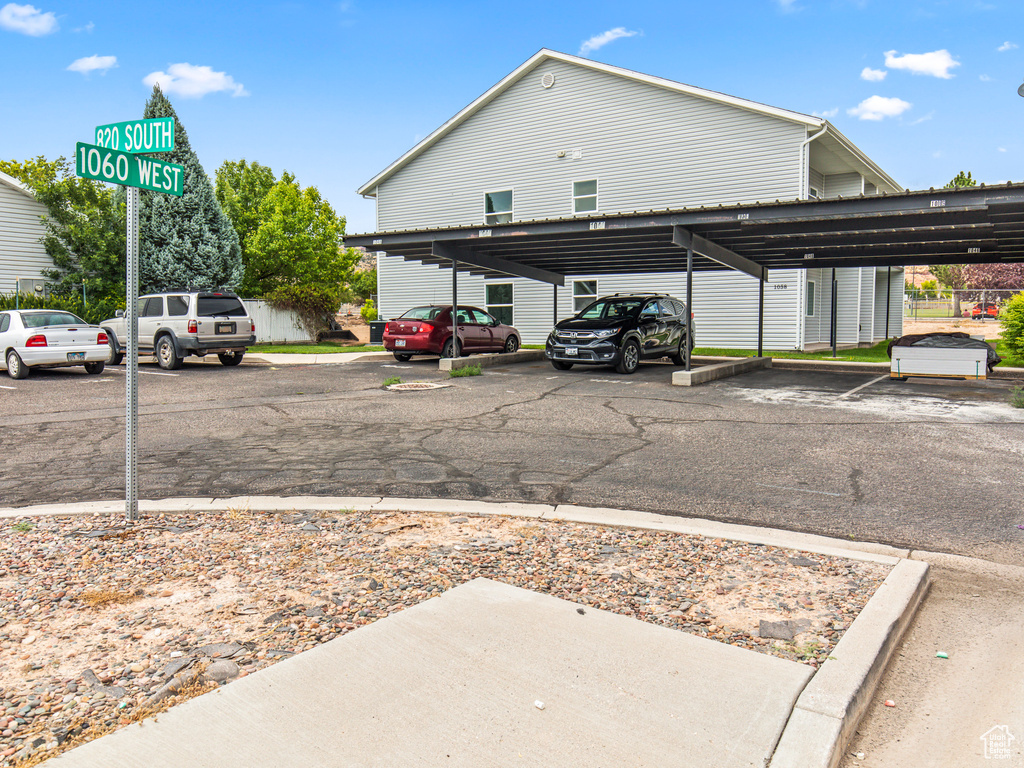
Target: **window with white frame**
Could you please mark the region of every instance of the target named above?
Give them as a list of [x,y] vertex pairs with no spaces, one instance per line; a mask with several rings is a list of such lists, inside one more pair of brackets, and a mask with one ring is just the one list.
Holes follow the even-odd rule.
[[491,225],[511,222],[513,218],[513,193],[511,189],[503,191],[484,193],[485,223]]
[[573,281],[573,310],[576,314],[597,299],[598,285],[596,280],[587,280],[585,281]]
[[597,200],[597,180],[573,181],[573,209],[574,213],[592,212],[597,211],[598,207]]
[[486,310],[500,322],[507,325],[514,325],[514,292],[512,283],[486,284]]
[[812,318],[815,314],[815,305],[816,283],[815,281],[808,280],[807,283],[806,300],[805,315]]

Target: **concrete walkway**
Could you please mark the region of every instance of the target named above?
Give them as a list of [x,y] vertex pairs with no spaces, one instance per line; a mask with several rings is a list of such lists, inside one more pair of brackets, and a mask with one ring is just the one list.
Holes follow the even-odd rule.
[[[637,527],[734,539],[891,564],[893,570],[817,672],[810,667],[483,579],[477,580],[190,701],[141,724],[133,725],[53,759],[47,765],[92,768],[103,766],[438,766],[627,766],[703,765],[787,768],[831,768],[847,744],[928,585],[928,564],[908,558],[909,552],[875,544],[632,511],[535,504],[504,504],[438,499],[241,497],[229,499],[173,499],[139,502],[146,512],[246,508],[254,510],[336,509],[409,510],[503,515]],[[53,514],[119,513],[124,502],[95,502],[0,510],[0,518]]]

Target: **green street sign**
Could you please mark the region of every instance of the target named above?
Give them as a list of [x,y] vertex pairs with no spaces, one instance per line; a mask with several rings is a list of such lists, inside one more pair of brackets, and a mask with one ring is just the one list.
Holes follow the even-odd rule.
[[142,119],[98,126],[95,131],[95,142],[97,146],[131,153],[152,152],[166,152],[174,149],[174,117]]
[[183,166],[151,158],[79,142],[76,146],[76,172],[78,176],[99,180],[115,184],[134,187],[181,196],[183,192]]

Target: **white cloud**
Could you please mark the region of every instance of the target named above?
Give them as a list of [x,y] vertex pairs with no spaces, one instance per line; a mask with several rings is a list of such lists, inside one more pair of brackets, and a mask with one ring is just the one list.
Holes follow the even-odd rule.
[[578,53],[579,56],[585,56],[590,53],[599,49],[611,42],[619,38],[636,36],[641,33],[636,31],[628,30],[624,27],[618,27],[606,31],[598,35],[594,36],[582,43]]
[[986,74],[983,74],[979,76],[979,80],[983,82],[990,82],[992,78]]
[[839,108],[837,107],[832,109],[819,112],[812,112],[812,115],[817,116],[815,117],[830,118],[836,116],[839,112]]
[[81,27],[76,28],[71,31],[78,33],[84,32],[91,34],[94,30],[95,24],[91,21]]
[[1006,151],[1008,150],[1004,147],[998,147],[998,151],[1002,153],[1008,152]]
[[897,55],[896,50],[885,52],[885,65],[892,69],[905,69],[916,75],[928,75],[948,80],[954,76],[948,71],[956,66],[960,66],[960,62],[956,61],[946,49],[922,54],[911,54]]
[[76,60],[66,68],[70,71],[79,72],[86,75],[94,71],[100,71],[103,75],[109,69],[117,66],[117,60],[116,56],[102,56],[95,55],[88,57],[84,57]]
[[210,93],[225,91],[230,92],[236,97],[249,95],[242,84],[236,83],[232,77],[223,72],[214,72],[210,66],[197,66],[186,63],[178,63],[168,66],[168,72],[154,72],[143,78],[143,83],[151,87],[157,83],[165,94],[175,94],[188,98],[199,98]]
[[33,6],[9,3],[0,8],[0,27],[12,31],[32,36],[43,36],[57,31],[58,27],[55,15],[51,12],[44,13]]
[[1009,41],[1007,41],[1000,45],[997,49],[998,52],[1004,52],[1015,49],[1020,47],[1018,45]]
[[884,97],[875,95],[864,100],[856,107],[847,110],[848,114],[859,117],[859,119],[879,121],[887,117],[894,117],[900,115],[913,105],[896,97]]
[[933,111],[915,120],[910,123],[911,126],[917,125],[930,120],[934,117],[935,112]]
[[883,70],[876,70],[866,66],[862,71],[860,76],[863,80],[875,82],[881,81],[885,79],[887,75],[887,72]]
[[782,11],[786,13],[794,12],[799,9],[796,5],[796,0],[777,0],[779,6]]

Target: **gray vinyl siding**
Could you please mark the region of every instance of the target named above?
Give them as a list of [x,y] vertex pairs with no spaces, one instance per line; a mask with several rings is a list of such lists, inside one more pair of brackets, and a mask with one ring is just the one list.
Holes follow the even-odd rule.
[[859,344],[871,344],[874,338],[875,274],[876,270],[872,268],[859,268],[860,282],[859,323],[860,321]]
[[820,197],[825,197],[825,178],[823,174],[815,169],[811,168],[809,173],[810,179],[810,187],[817,189]]
[[46,208],[22,192],[0,181],[0,293],[14,293],[17,278],[42,278],[42,271],[55,268],[41,242],[44,230],[39,218],[46,212]]
[[[378,227],[380,231],[483,223],[483,193],[514,189],[514,220],[572,216],[572,181],[597,178],[600,213],[739,203],[798,198],[800,190],[800,143],[807,135],[803,125],[563,62],[547,60],[529,72],[377,187]],[[555,74],[555,86],[547,90],[538,85],[542,73]],[[574,148],[582,151],[582,159],[571,159]]]
[[856,172],[828,175],[824,177],[825,191],[825,196],[829,198],[859,196],[862,194],[862,177]]
[[[902,268],[894,268],[889,276],[889,288],[888,299],[889,317],[888,334],[889,338],[902,335],[903,308],[904,298],[904,276]],[[885,316],[887,295],[886,286],[887,269],[879,268],[876,273],[875,280],[876,288],[875,292],[874,313],[875,324],[874,329],[874,341],[886,338],[886,320]]]

